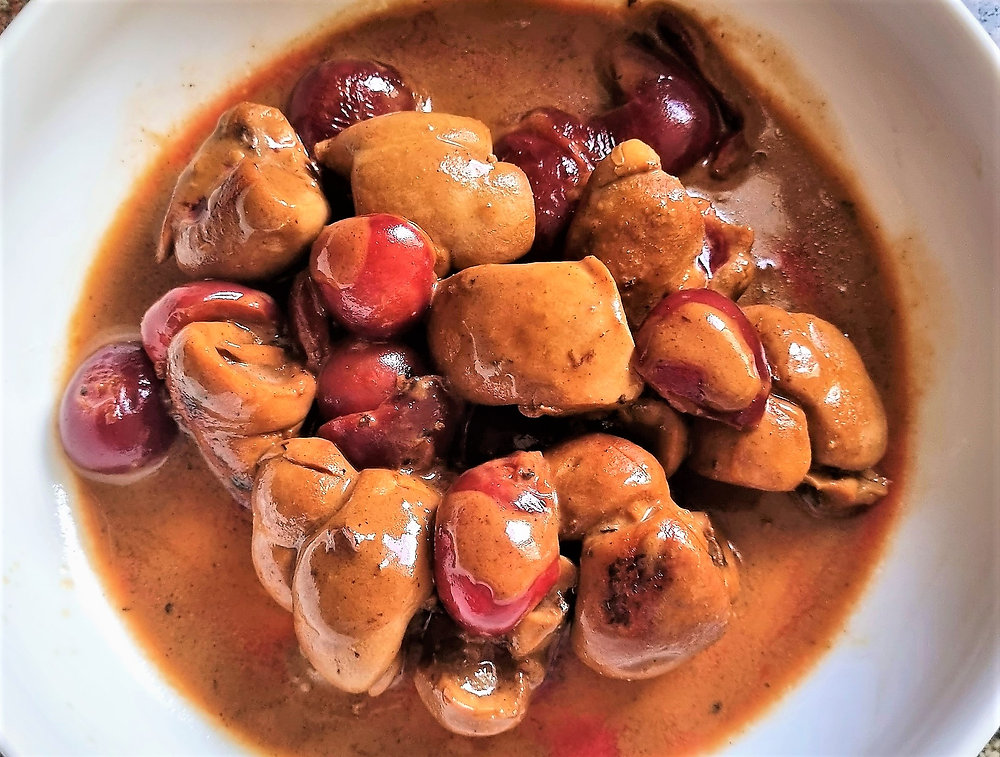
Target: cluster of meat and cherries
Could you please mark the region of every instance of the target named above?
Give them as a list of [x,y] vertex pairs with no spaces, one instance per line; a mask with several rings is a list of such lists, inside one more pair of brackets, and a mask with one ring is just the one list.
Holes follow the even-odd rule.
[[[432,715],[454,733],[489,736],[517,725],[556,655],[572,653],[602,676],[636,680],[662,675],[720,638],[731,619],[737,586],[737,555],[704,513],[683,509],[672,499],[667,479],[681,466],[702,477],[763,491],[798,491],[817,515],[853,513],[884,496],[888,482],[872,469],[886,452],[887,424],[880,398],[855,348],[837,327],[813,315],[736,302],[755,276],[752,230],[722,217],[707,200],[689,194],[675,176],[700,163],[727,172],[740,162],[740,120],[682,50],[637,38],[610,54],[616,108],[587,120],[548,107],[532,111],[494,145],[489,128],[473,118],[436,112],[387,64],[330,59],[304,74],[283,112],[246,101],[226,112],[178,180],[163,226],[158,258],[178,266],[192,281],[165,293],[143,316],[140,341],[106,345],[86,360],[69,383],[59,417],[66,454],[83,472],[127,483],[165,459],[179,427],[193,439],[213,473],[253,516],[252,556],[261,583],[291,613],[302,653],[326,681],[344,691],[374,695],[410,679]],[[354,214],[331,223],[334,207],[350,202]]]

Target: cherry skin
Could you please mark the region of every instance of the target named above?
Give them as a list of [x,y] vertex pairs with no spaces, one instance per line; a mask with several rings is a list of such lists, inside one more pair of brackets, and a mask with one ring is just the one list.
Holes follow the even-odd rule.
[[98,474],[126,474],[153,467],[164,459],[177,433],[177,424],[167,411],[165,390],[140,342],[107,344],[88,357],[77,370],[67,386],[60,406],[59,429],[62,445],[69,459],[83,470]]
[[404,389],[410,379],[424,371],[422,361],[412,348],[402,344],[369,342],[362,340],[351,340],[332,349],[318,376],[317,398],[321,415],[326,419],[372,410]]
[[450,616],[466,630],[477,635],[498,636],[511,630],[550,590],[558,575],[558,518],[555,492],[550,483],[548,464],[539,452],[518,452],[470,469],[457,479],[443,499],[436,516],[435,541],[435,578],[439,597]]
[[434,269],[436,255],[432,241],[419,227],[403,218],[388,214],[373,214],[341,220],[326,227],[313,245],[310,263],[310,274],[324,302],[336,319],[352,332],[373,339],[387,339],[405,331],[419,321],[429,306],[436,280]]

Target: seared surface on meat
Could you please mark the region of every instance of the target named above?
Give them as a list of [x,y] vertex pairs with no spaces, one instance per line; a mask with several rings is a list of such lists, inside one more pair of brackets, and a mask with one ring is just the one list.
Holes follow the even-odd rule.
[[283,272],[306,250],[326,222],[330,211],[303,145],[283,114],[274,108],[244,101],[224,114],[213,132],[178,179],[162,228],[157,255],[160,262],[174,255],[179,266],[189,277],[218,277],[241,281],[260,280]]
[[505,263],[519,258],[529,250],[534,238],[534,204],[526,175],[514,165],[497,161],[492,152],[492,138],[488,127],[476,119],[439,113],[400,112],[358,123],[331,140],[316,145],[317,158],[327,167],[350,178],[356,214],[389,213],[402,216],[418,224],[438,246],[441,256],[436,271],[443,276],[450,267],[462,268],[485,263]]
[[656,152],[639,140],[631,140],[615,147],[598,165],[591,176],[569,230],[566,247],[568,256],[576,259],[592,254],[607,265],[619,287],[630,323],[637,327],[663,296],[679,289],[704,287],[707,281],[705,271],[696,264],[705,240],[705,223],[699,210],[678,179],[664,172]]
[[461,272],[441,282],[431,308],[428,335],[431,352],[438,366],[464,399],[486,405],[517,404],[527,415],[572,413],[611,407],[638,397],[642,384],[630,366],[634,344],[625,322],[617,289],[606,267],[593,257],[576,262],[478,266]]

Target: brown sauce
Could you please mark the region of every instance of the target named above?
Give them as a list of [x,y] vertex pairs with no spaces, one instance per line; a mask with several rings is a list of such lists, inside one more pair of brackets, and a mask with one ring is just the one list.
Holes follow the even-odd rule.
[[[601,678],[566,653],[537,694],[526,721],[511,733],[475,742],[447,733],[432,720],[407,683],[376,699],[341,694],[319,680],[299,653],[290,618],[260,587],[250,560],[250,521],[208,472],[192,442],[181,439],[160,471],[125,487],[78,480],[78,512],[89,538],[90,554],[134,634],[171,682],[253,748],[270,753],[439,755],[663,755],[705,750],[722,742],[795,683],[832,643],[869,576],[899,511],[905,474],[907,368],[889,264],[844,186],[779,116],[751,106],[757,117],[756,160],[747,180],[734,186],[719,185],[700,175],[683,177],[688,186],[758,232],[754,252],[770,265],[743,301],[763,300],[826,317],[850,335],[885,398],[891,429],[890,453],[879,468],[894,481],[892,495],[866,514],[849,520],[820,521],[802,513],[785,494],[732,498],[729,490],[677,488],[681,506],[704,507],[744,558],[735,619],[722,640],[663,678],[631,683]],[[135,332],[145,308],[182,278],[173,265],[157,266],[153,259],[160,222],[175,178],[223,109],[245,98],[281,107],[299,72],[313,59],[329,56],[371,57],[393,64],[433,98],[434,109],[479,117],[499,135],[530,107],[547,104],[585,115],[605,106],[594,57],[631,22],[627,15],[516,3],[454,3],[379,18],[337,33],[307,50],[292,53],[216,100],[163,150],[117,216],[90,271],[74,320],[69,367],[107,339]]]

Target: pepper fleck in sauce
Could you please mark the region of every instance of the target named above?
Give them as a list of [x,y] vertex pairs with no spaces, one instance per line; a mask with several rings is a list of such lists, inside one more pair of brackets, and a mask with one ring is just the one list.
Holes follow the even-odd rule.
[[[660,678],[632,683],[602,678],[564,651],[517,730],[475,742],[447,733],[429,717],[408,681],[376,699],[340,693],[321,681],[300,654],[289,615],[269,598],[258,582],[250,558],[250,520],[209,473],[190,439],[181,439],[158,472],[122,487],[80,478],[77,510],[89,537],[89,551],[130,628],[173,684],[252,747],[268,753],[440,755],[667,755],[708,749],[739,728],[794,684],[830,645],[872,570],[894,522],[904,488],[907,376],[896,295],[889,264],[844,185],[777,114],[749,104],[753,163],[739,182],[719,183],[697,171],[682,178],[687,186],[756,231],[755,253],[765,267],[741,303],[767,301],[789,309],[817,313],[849,334],[886,401],[891,433],[890,452],[880,467],[894,481],[890,496],[860,518],[820,521],[805,514],[784,494],[755,494],[678,480],[673,490],[681,506],[709,510],[715,524],[742,552],[741,585],[733,622],[721,640],[682,666]],[[184,280],[172,262],[158,266],[153,259],[163,213],[175,178],[221,112],[243,98],[283,107],[296,78],[312,61],[330,56],[378,59],[399,68],[440,110],[480,118],[499,136],[532,106],[553,106],[586,116],[607,106],[595,56],[641,21],[639,13],[570,9],[554,4],[454,2],[379,17],[338,32],[310,48],[290,54],[220,97],[167,145],[120,211],[90,272],[75,316],[68,365],[75,366],[91,349],[114,336],[137,331],[142,314],[163,292]],[[721,81],[744,95],[747,84]]]

